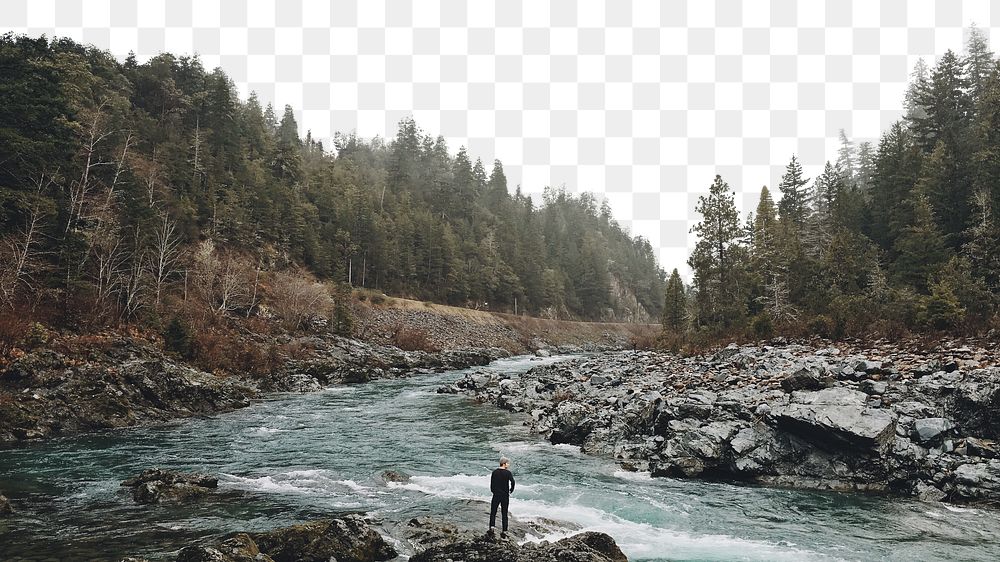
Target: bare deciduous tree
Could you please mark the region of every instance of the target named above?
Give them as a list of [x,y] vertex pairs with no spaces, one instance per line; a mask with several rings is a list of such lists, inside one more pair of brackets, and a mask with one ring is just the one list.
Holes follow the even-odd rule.
[[214,242],[206,239],[196,247],[192,257],[192,276],[193,288],[200,299],[216,314],[222,314],[253,306],[253,299],[256,292],[257,276],[254,269],[245,258],[229,254],[221,254],[216,251]]
[[150,253],[147,262],[147,267],[153,287],[154,299],[154,307],[159,310],[165,286],[177,271],[176,267],[179,255],[180,239],[176,231],[176,225],[166,213],[162,213],[156,229],[153,234]]
[[[10,307],[14,306],[18,287],[22,285],[33,291],[32,270],[38,254],[37,246],[41,235],[42,220],[45,214],[37,203],[29,212],[24,226],[17,232],[4,239],[0,263],[0,298],[4,304]],[[32,178],[38,196],[55,183],[55,176],[49,174],[41,173]]]
[[292,329],[301,328],[314,318],[328,316],[334,304],[329,292],[324,285],[313,280],[306,271],[281,272],[274,275],[270,302],[276,314],[280,317],[287,328]]

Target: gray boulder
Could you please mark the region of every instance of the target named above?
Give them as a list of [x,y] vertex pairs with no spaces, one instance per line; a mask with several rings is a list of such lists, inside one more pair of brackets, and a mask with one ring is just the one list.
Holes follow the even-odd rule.
[[954,428],[954,424],[946,418],[935,417],[933,418],[922,418],[914,421],[914,436],[921,442],[925,443],[933,441],[943,434]]
[[833,385],[833,380],[825,375],[819,368],[813,367],[804,367],[799,369],[781,381],[781,387],[787,392],[791,392],[799,390],[817,390]]
[[774,411],[779,428],[799,436],[821,447],[832,448],[842,448],[846,446],[863,449],[884,450],[895,435],[896,415],[889,410],[866,407],[867,394],[843,387],[836,387],[813,392],[801,391],[793,393],[791,403]]
[[992,459],[986,462],[962,464],[954,470],[954,491],[957,497],[966,500],[975,500],[979,499],[988,500],[1000,496],[1000,460]]
[[218,486],[218,479],[210,476],[157,469],[148,469],[136,477],[125,480],[121,485],[125,487],[131,487],[134,501],[140,504],[154,504],[168,501],[175,502],[195,499],[212,493]]

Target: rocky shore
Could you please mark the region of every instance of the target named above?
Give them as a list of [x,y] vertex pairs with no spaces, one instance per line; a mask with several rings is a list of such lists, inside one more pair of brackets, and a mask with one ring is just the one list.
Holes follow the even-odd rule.
[[286,339],[299,350],[297,358],[289,358],[281,367],[262,377],[219,376],[195,369],[142,340],[125,336],[107,337],[95,343],[58,350],[48,347],[29,352],[0,368],[0,445],[60,435],[157,423],[179,418],[209,415],[245,407],[266,393],[284,391],[308,392],[336,384],[365,382],[376,379],[400,377],[423,371],[464,368],[487,363],[510,353],[500,348],[451,349],[439,352],[403,351],[395,347],[370,344],[350,339],[326,335]]
[[476,372],[441,392],[465,392],[481,400],[530,417],[529,423],[552,442],[579,445],[587,453],[612,456],[627,469],[649,471],[655,476],[713,479],[812,489],[884,492],[933,500],[994,503],[1000,500],[1000,449],[994,440],[1000,438],[1000,362],[992,343],[961,341],[886,343],[789,343],[777,340],[764,344],[726,347],[712,354],[690,357],[654,352],[612,352],[535,368],[517,377]]

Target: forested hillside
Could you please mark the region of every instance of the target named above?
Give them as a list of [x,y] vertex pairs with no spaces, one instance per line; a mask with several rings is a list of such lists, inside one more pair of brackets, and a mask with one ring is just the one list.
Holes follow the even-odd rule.
[[668,284],[663,323],[674,335],[688,328],[706,334],[749,332],[760,336],[776,330],[793,333],[896,335],[907,331],[940,330],[976,331],[999,326],[995,317],[1000,277],[1000,226],[996,212],[1000,203],[1000,68],[983,35],[973,27],[964,56],[947,51],[932,69],[921,63],[915,67],[905,100],[906,117],[886,131],[877,146],[851,143],[842,131],[839,155],[811,180],[793,155],[776,192],[764,189],[755,213],[741,223],[728,184],[718,175],[697,208],[704,218],[695,229],[700,239],[688,262],[695,273],[692,287],[686,289],[675,275]]
[[259,306],[264,291],[301,307],[316,279],[464,306],[565,318],[640,320],[660,315],[665,277],[648,242],[625,231],[593,197],[549,188],[540,203],[509,189],[500,161],[486,165],[460,149],[453,155],[443,138],[424,134],[412,120],[403,121],[394,140],[363,140],[351,134],[339,135],[331,148],[301,135],[290,106],[277,113],[253,96],[243,102],[222,70],[205,71],[198,59],[162,54],[141,65],[132,57],[119,62],[105,52],[69,41],[9,36],[0,37],[0,306],[67,322],[124,323],[161,316],[166,303],[194,299],[220,315],[249,312]]

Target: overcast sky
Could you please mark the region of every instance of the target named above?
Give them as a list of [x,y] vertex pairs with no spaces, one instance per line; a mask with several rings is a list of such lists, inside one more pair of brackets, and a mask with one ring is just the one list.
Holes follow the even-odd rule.
[[811,178],[835,155],[839,128],[856,141],[874,141],[899,116],[907,77],[919,57],[932,61],[948,49],[960,51],[973,21],[988,35],[1000,22],[1000,5],[991,11],[990,1],[752,1],[724,0],[605,2],[585,1],[382,1],[100,0],[5,0],[0,15],[2,31],[66,36],[110,50],[121,59],[133,50],[141,61],[165,50],[179,55],[198,53],[207,68],[223,67],[244,97],[252,90],[277,107],[292,105],[302,129],[327,142],[335,131],[392,137],[399,119],[411,114],[426,133],[445,135],[453,152],[463,145],[488,165],[495,158],[503,161],[512,190],[518,183],[527,194],[538,194],[548,185],[606,196],[620,222],[651,241],[664,268],[678,267],[686,274],[686,256],[694,241],[688,230],[698,219],[693,206],[718,172],[733,186],[741,211],[753,209],[762,185],[775,186],[791,154],[798,154]]

